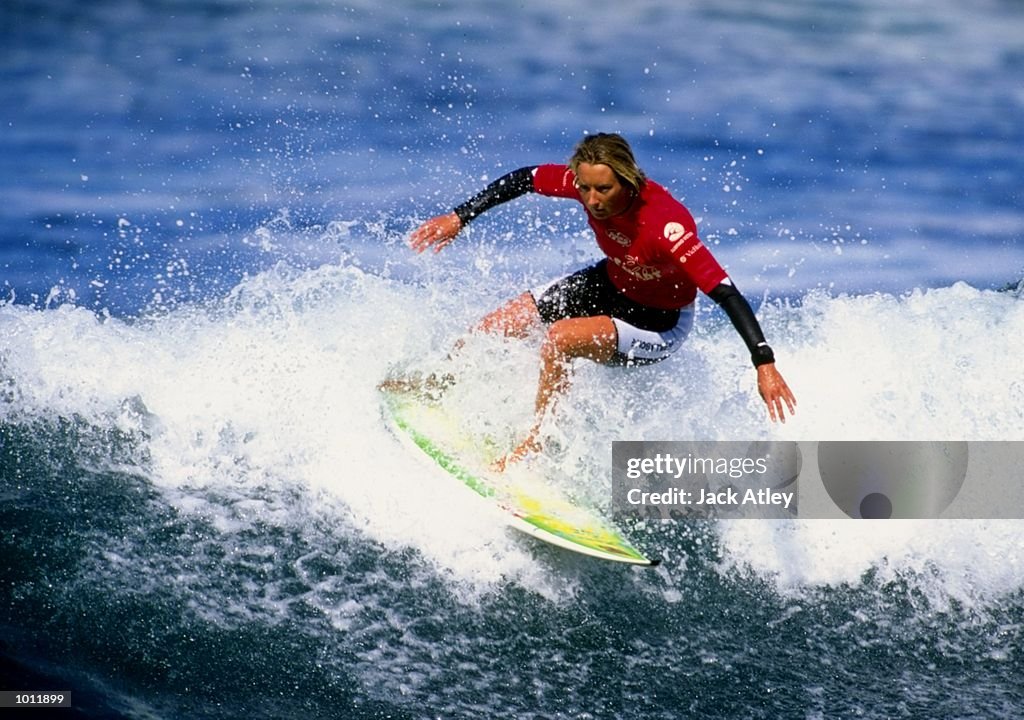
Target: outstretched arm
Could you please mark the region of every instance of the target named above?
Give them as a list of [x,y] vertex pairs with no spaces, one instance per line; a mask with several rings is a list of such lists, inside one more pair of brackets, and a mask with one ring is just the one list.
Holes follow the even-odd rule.
[[410,238],[410,243],[415,252],[421,252],[432,246],[437,253],[448,245],[465,225],[490,208],[518,197],[533,190],[533,174],[536,167],[530,166],[513,171],[491,183],[483,190],[457,207],[450,213],[433,218],[425,222],[413,232]]
[[762,330],[747,300],[731,283],[720,283],[708,295],[724,310],[751,353],[751,359],[757,370],[759,392],[767,407],[771,420],[785,422],[787,408],[790,415],[795,413],[796,400],[794,395],[781,375],[775,367],[774,353],[765,340]]

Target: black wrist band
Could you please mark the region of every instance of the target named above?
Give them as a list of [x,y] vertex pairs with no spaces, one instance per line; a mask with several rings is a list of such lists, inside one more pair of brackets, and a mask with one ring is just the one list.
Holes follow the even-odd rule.
[[752,352],[751,359],[755,368],[765,364],[774,363],[775,359],[774,354],[770,346],[766,343],[762,342],[757,345]]

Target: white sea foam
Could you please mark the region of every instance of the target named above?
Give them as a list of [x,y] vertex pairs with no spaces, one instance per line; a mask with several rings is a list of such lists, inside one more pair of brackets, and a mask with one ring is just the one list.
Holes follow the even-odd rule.
[[729,554],[728,568],[745,567],[771,579],[785,593],[799,593],[809,588],[859,584],[867,572],[873,571],[878,582],[909,581],[928,600],[931,611],[948,611],[954,602],[970,609],[977,609],[1020,591],[1024,574],[1024,552],[1019,541],[1022,521],[962,520],[904,521],[809,521],[763,523],[742,521],[721,524],[722,541]]
[[[18,306],[0,306],[5,419],[72,417],[148,436],[148,478],[181,513],[202,514],[228,536],[256,521],[287,525],[294,488],[311,504],[322,503],[344,525],[388,547],[412,547],[455,580],[482,587],[514,579],[554,598],[564,591],[532,561],[529,546],[503,530],[493,508],[456,483],[432,475],[391,437],[381,422],[375,387],[393,362],[438,363],[453,339],[476,318],[466,301],[494,292],[469,289],[479,268],[464,270],[447,284],[422,286],[383,278],[342,263],[303,272],[282,266],[244,281],[223,301],[128,323],[69,306],[39,312]],[[557,461],[541,459],[569,489],[600,504],[607,499],[611,439],[1023,439],[1022,385],[1008,358],[1024,355],[1024,307],[1014,295],[957,286],[903,295],[830,296],[822,293],[762,308],[761,317],[799,402],[798,414],[782,426],[767,423],[741,343],[721,315],[704,304],[701,325],[688,347],[670,362],[634,372],[580,364],[574,387],[547,428]],[[860,523],[819,521],[793,524],[722,523],[721,538],[732,561],[776,579],[783,588],[854,582],[870,567],[887,574],[935,568],[935,593],[960,600],[991,597],[1020,586],[1019,523]],[[469,343],[452,400],[467,418],[510,442],[529,420],[536,371],[535,345],[485,338]]]

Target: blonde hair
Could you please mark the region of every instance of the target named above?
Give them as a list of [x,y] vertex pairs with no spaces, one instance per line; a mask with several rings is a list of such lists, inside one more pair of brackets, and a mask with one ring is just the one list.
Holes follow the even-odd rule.
[[621,135],[610,133],[597,133],[583,138],[577,145],[569,162],[570,168],[577,174],[580,163],[607,165],[618,178],[620,182],[638,192],[647,180],[644,172],[639,168],[629,144]]

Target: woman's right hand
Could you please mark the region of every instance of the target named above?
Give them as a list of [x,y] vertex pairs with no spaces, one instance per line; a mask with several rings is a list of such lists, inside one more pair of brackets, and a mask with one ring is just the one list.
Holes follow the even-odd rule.
[[462,228],[462,223],[455,211],[445,215],[438,216],[426,221],[410,235],[410,245],[415,252],[421,253],[429,247],[433,247],[434,252],[439,252],[452,241]]

